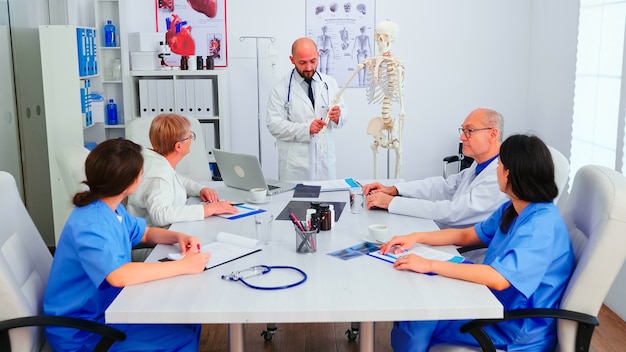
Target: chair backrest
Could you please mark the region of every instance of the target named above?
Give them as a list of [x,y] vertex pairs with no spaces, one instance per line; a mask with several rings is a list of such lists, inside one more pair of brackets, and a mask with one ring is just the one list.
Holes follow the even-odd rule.
[[[211,180],[211,175],[203,133],[199,120],[194,117],[187,117],[191,123],[191,130],[196,133],[196,140],[192,142],[190,149],[190,153],[181,160],[176,167],[176,171],[182,175],[198,182]],[[145,148],[151,148],[152,146],[149,137],[149,132],[151,123],[154,117],[144,117],[135,119],[128,124],[125,131],[127,139],[131,140]]]
[[553,160],[555,171],[555,181],[559,191],[557,197],[553,200],[556,205],[562,195],[567,183],[569,176],[569,171],[570,165],[568,159],[559,151],[555,147],[548,146]]
[[[574,178],[572,190],[567,202],[563,217],[568,227],[576,255],[576,267],[561,302],[561,308],[597,316],[603,302],[626,257],[626,177],[611,169],[602,166],[588,165],[579,169]],[[558,328],[559,350],[564,351],[574,351],[577,323],[559,319]]]
[[[17,186],[14,177],[6,172],[0,171],[0,295],[1,299],[0,310],[0,320],[43,314],[43,297],[52,261],[52,256],[29,215],[19,195]],[[20,328],[11,330],[9,334],[13,351],[39,351],[44,341],[42,328]]]
[[57,152],[56,159],[60,172],[62,178],[70,199],[78,192],[87,190],[88,186],[82,183],[86,178],[84,169],[85,161],[90,150],[79,144],[70,144],[63,147]]

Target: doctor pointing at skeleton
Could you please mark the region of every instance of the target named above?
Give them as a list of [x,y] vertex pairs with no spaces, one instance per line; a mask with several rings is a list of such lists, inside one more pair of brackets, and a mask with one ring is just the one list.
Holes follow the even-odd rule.
[[308,38],[298,38],[292,45],[292,53],[290,59],[294,66],[291,73],[281,79],[274,87],[270,95],[267,111],[266,122],[269,132],[276,138],[279,155],[279,179],[284,180],[326,180],[335,179],[335,150],[333,138],[333,129],[342,127],[346,121],[346,111],[342,99],[332,99],[339,90],[336,80],[330,76],[317,71],[319,60],[319,52],[314,41]]

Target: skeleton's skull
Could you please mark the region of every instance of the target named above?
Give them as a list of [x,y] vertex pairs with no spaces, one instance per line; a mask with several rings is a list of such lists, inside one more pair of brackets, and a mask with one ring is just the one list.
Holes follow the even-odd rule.
[[375,39],[377,44],[378,50],[380,55],[390,52],[392,42],[396,39],[399,29],[395,23],[388,20],[380,21],[376,26],[375,31]]
[[359,4],[358,4],[356,8],[357,8],[357,10],[363,14],[366,14],[366,8],[365,4],[361,4],[363,3]]
[[346,2],[344,5],[344,9],[346,13],[349,13],[351,9],[351,4],[350,2]]
[[335,4],[334,2],[330,4],[329,8],[331,12],[336,12],[338,6],[336,2]]
[[322,12],[324,12],[325,8],[325,6],[320,4],[316,8],[316,15],[317,15]]

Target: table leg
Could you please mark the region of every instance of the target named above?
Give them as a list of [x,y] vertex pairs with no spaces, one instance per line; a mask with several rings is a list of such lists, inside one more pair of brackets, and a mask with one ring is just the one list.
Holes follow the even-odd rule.
[[374,322],[361,322],[359,332],[359,343],[361,352],[374,352],[374,342],[375,338],[374,333],[375,335],[374,328]]
[[244,352],[244,339],[243,324],[239,323],[230,323],[229,326],[229,352]]

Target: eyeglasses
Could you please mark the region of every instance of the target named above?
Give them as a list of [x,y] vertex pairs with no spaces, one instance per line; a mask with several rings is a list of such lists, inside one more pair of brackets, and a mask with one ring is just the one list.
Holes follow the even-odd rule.
[[191,131],[190,132],[190,136],[183,139],[179,140],[179,142],[183,142],[189,139],[193,140],[192,141],[196,140],[196,136],[195,132]]
[[486,128],[468,129],[463,128],[459,128],[458,130],[460,135],[465,135],[466,138],[470,138],[471,134],[477,131],[486,130],[491,130],[492,128],[493,127],[488,127]]

